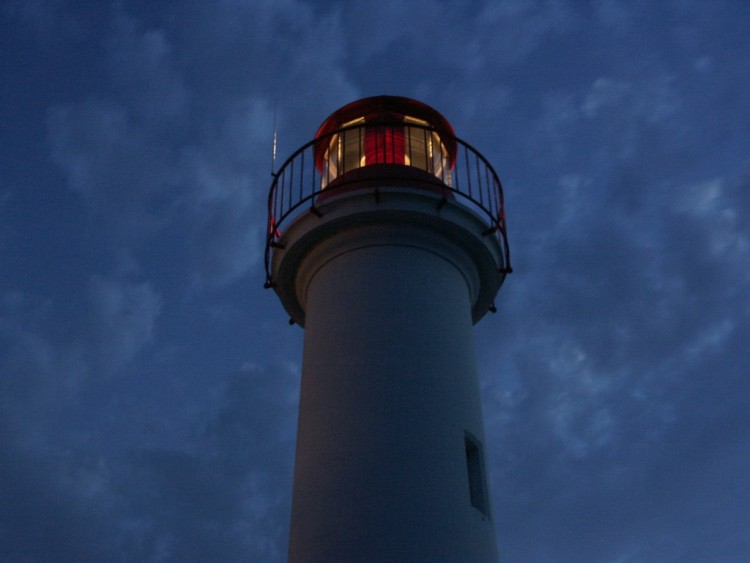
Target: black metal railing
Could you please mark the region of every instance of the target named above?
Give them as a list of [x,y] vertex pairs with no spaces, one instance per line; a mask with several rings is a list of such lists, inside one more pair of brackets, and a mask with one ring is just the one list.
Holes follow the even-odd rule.
[[[403,122],[371,123],[357,124],[337,130],[309,142],[293,153],[273,175],[273,180],[269,191],[267,237],[265,252],[266,287],[273,286],[271,275],[271,256],[273,248],[282,247],[282,229],[304,211],[322,215],[316,204],[329,195],[339,193],[356,182],[358,186],[371,186],[377,197],[379,180],[392,181],[402,175],[411,184],[415,179],[442,194],[439,207],[454,199],[486,219],[485,235],[498,237],[503,253],[503,273],[511,273],[510,254],[507,238],[502,185],[496,173],[485,157],[470,145],[457,137],[447,138],[428,126]],[[392,164],[399,164],[408,168],[394,168]]]

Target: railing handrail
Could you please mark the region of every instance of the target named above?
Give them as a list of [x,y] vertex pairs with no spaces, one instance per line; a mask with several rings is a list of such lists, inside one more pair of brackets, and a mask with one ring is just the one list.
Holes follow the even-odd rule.
[[[406,127],[424,130],[426,135],[437,134],[443,146],[451,146],[454,160],[450,164],[448,171],[443,170],[440,177],[428,171],[445,196],[446,191],[456,195],[458,199],[468,200],[474,209],[481,211],[489,221],[485,234],[495,233],[501,244],[503,255],[503,273],[511,273],[510,253],[507,237],[502,184],[495,170],[486,158],[470,144],[455,136],[447,138],[445,134],[428,125],[401,121],[379,120],[354,124],[331,131],[306,143],[292,153],[274,173],[268,196],[268,217],[265,254],[266,287],[272,287],[271,270],[271,249],[280,246],[280,228],[304,203],[313,200],[309,210],[318,213],[314,198],[335,187],[323,187],[323,175],[316,165],[316,154],[321,146],[330,147],[332,138],[354,130],[378,127]],[[345,172],[332,178],[327,178],[328,182],[344,176]],[[472,181],[474,175],[478,186],[473,190]],[[304,158],[308,150],[312,153],[308,159]],[[458,165],[463,157],[465,167]],[[478,198],[473,195],[475,190],[479,190]],[[353,168],[367,168],[369,164]],[[295,179],[295,166],[299,169]],[[481,181],[485,175],[485,186]],[[391,144],[394,138],[391,130]],[[471,170],[472,163],[477,170]]]

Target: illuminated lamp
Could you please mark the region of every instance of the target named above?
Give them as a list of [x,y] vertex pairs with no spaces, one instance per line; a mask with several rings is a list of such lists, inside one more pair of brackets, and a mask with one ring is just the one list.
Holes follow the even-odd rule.
[[[321,176],[321,188],[325,189],[357,182],[362,187],[361,181],[371,179],[399,179],[402,184],[421,185],[434,189],[442,185],[451,187],[451,171],[455,163],[456,151],[455,135],[449,122],[435,110],[420,102],[408,98],[389,96],[377,96],[353,102],[336,111],[324,121],[316,134],[315,161]],[[408,166],[410,170],[392,169],[391,165]]]

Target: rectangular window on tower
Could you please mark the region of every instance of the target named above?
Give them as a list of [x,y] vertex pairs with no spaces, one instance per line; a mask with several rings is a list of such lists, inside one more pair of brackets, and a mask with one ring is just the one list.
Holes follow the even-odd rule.
[[481,444],[471,433],[465,432],[465,451],[467,467],[470,504],[487,517],[489,517],[489,502],[488,498],[482,448]]

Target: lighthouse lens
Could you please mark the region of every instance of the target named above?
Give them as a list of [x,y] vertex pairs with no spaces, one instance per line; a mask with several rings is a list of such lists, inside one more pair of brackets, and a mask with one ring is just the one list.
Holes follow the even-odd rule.
[[362,167],[378,164],[397,164],[411,166],[425,171],[435,176],[448,186],[452,185],[449,154],[439,135],[427,121],[409,116],[393,116],[404,123],[367,123],[364,117],[346,122],[338,132],[332,135],[323,157],[321,187],[325,188],[332,182],[346,173]]

